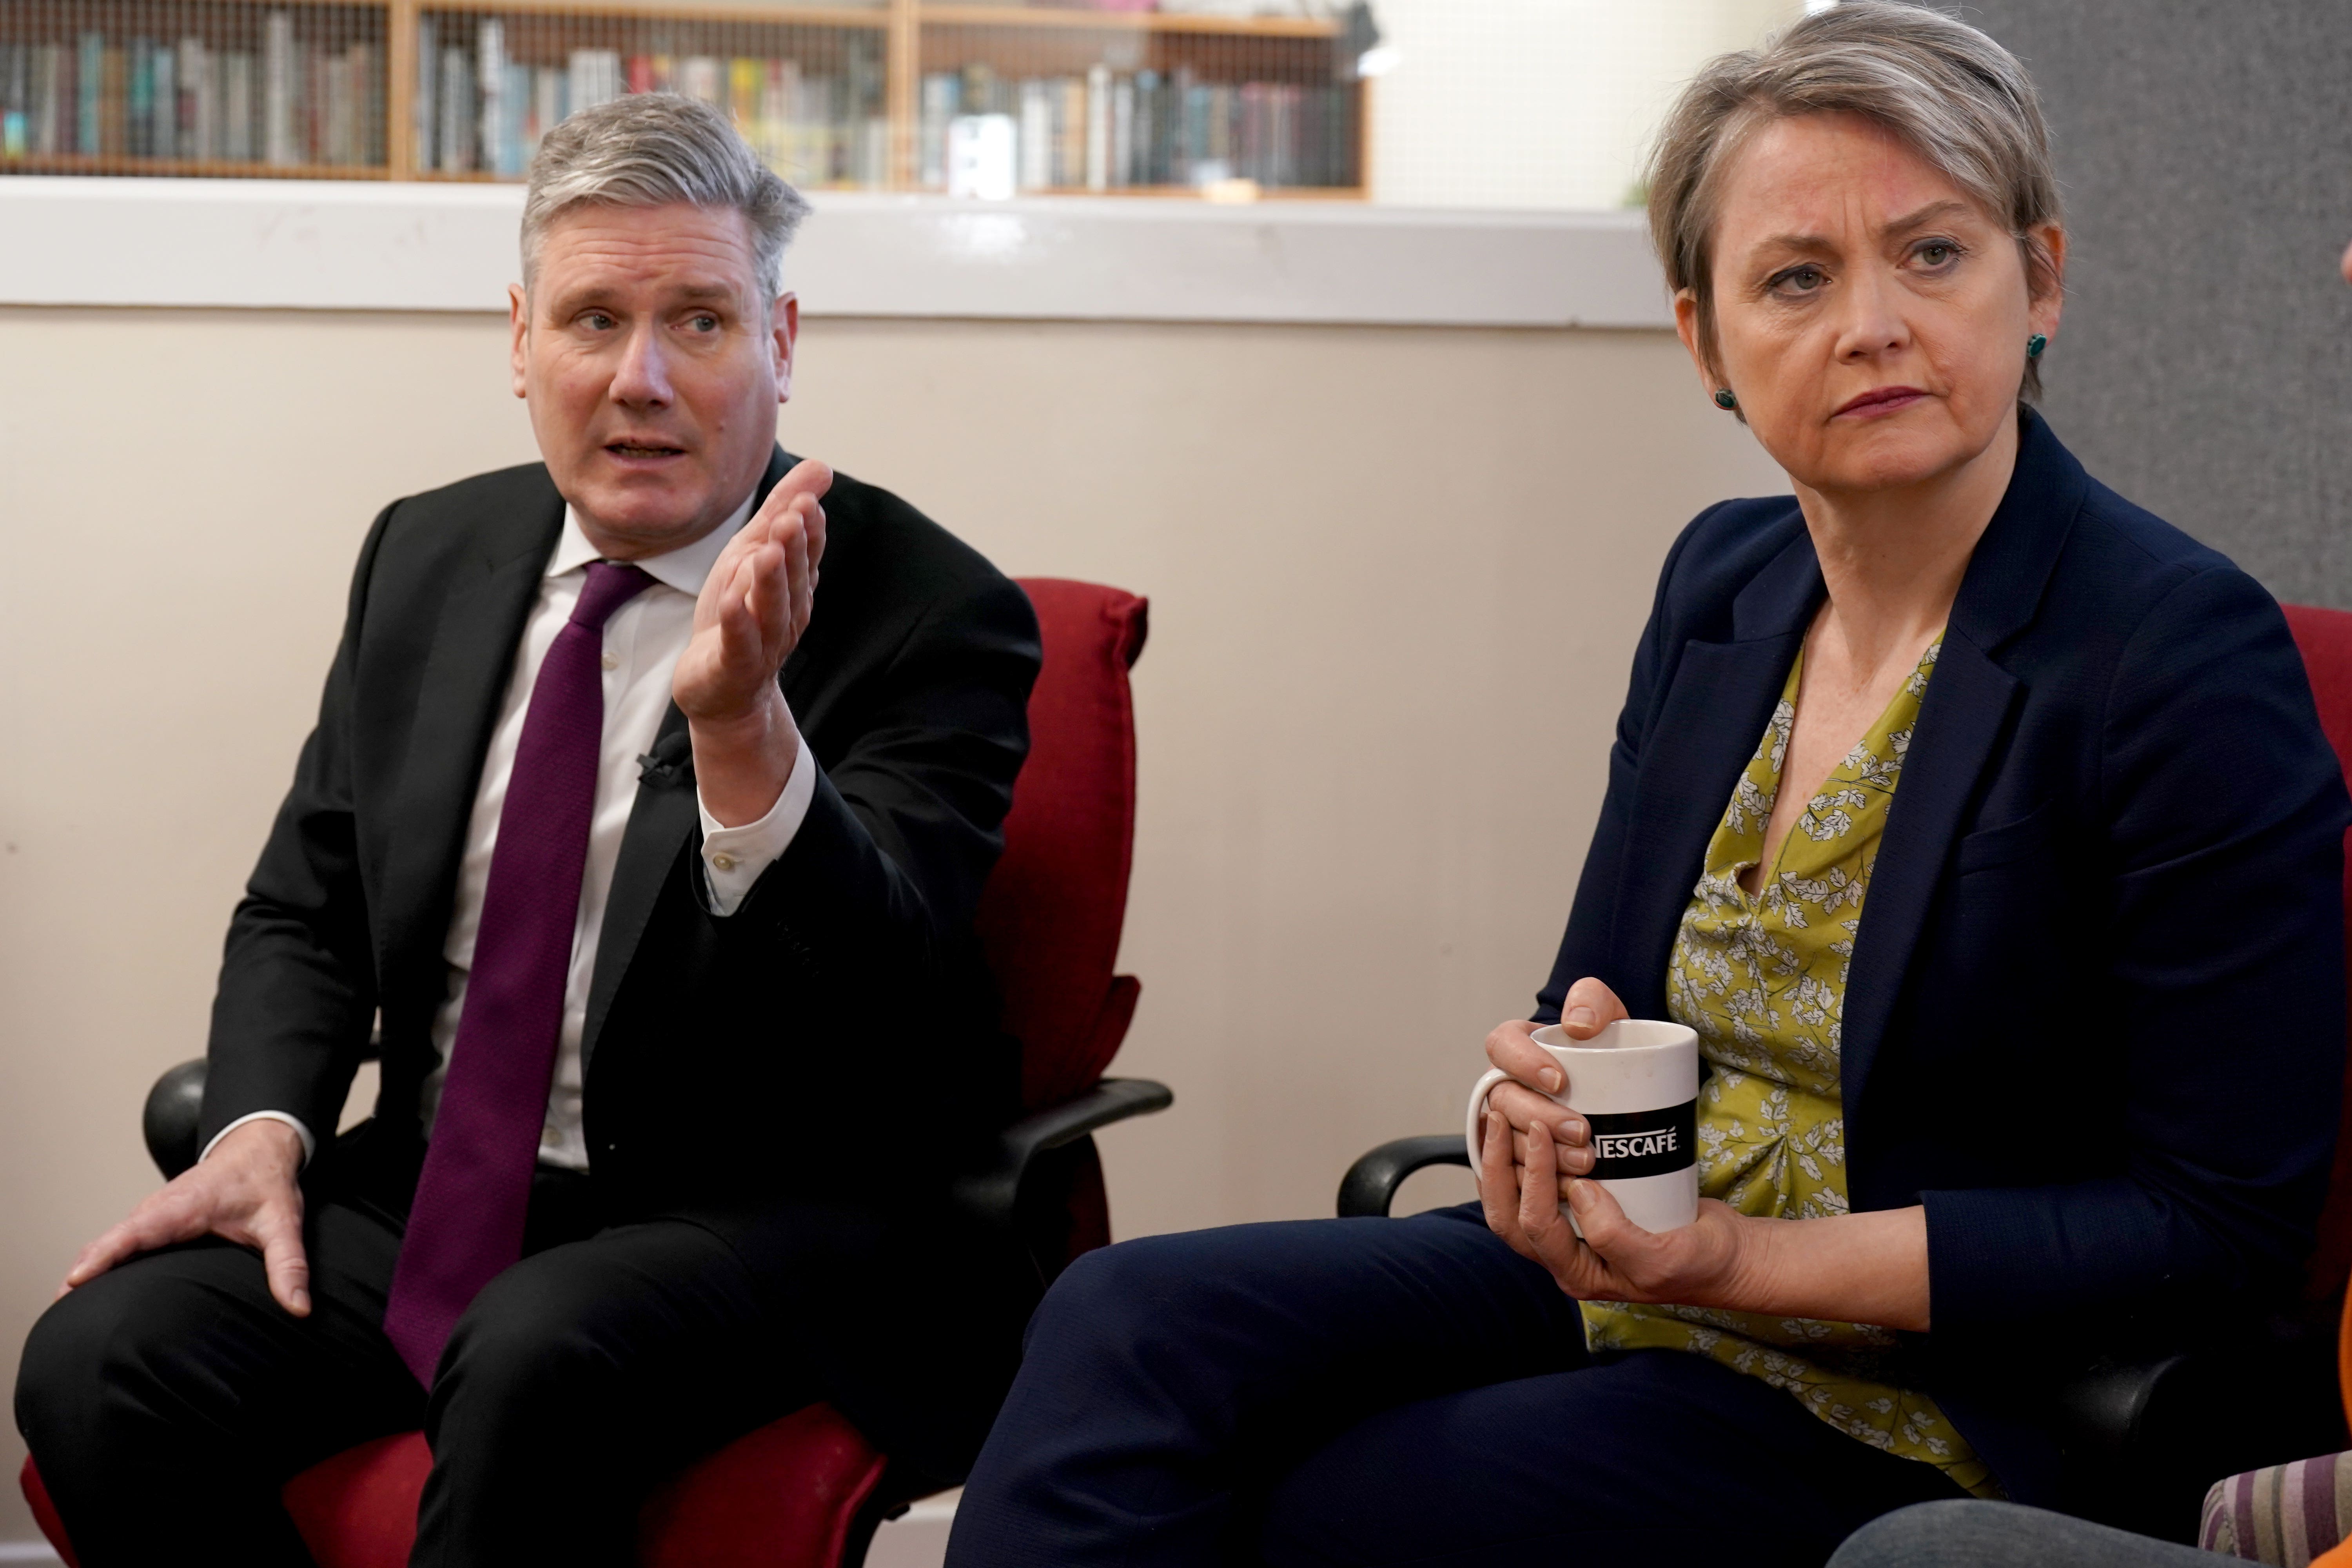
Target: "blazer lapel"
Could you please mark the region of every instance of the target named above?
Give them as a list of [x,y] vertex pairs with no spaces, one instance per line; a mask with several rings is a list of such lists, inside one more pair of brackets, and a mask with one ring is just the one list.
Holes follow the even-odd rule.
[[1614,938],[1622,978],[1638,989],[1623,998],[1636,1016],[1664,1016],[1664,979],[1675,934],[1704,863],[1706,851],[1742,770],[1753,756],[1824,589],[1811,542],[1800,525],[1790,542],[1736,598],[1730,641],[1686,643],[1648,731],[1627,837]]
[[1843,1096],[1847,1116],[1853,1117],[1885,1037],[1917,940],[1987,768],[1990,765],[2024,688],[1995,660],[2000,646],[2032,622],[2087,489],[2087,477],[2037,414],[2021,416],[2020,448],[2010,486],[1969,561],[1894,795],[1867,892],[1845,995],[1840,1047]]
[[392,805],[385,868],[380,963],[389,983],[404,959],[437,973],[453,883],[489,736],[554,538],[562,527],[562,503],[551,489],[547,511],[482,555],[482,574],[446,597],[420,681],[406,754]]
[[[667,709],[653,749],[640,760],[639,785],[618,856],[599,937],[596,960],[583,1029],[582,1058],[583,1080],[622,979],[635,955],[662,889],[687,843],[699,831],[699,803],[694,775],[690,736],[686,717],[674,702]],[[754,494],[753,513],[796,460],[778,445]]]
[[1624,997],[1634,1016],[1664,1016],[1664,981],[1676,932],[1704,865],[1706,852],[1742,771],[1753,756],[1803,638],[1801,630],[1745,642],[1687,644],[1645,750],[1626,846],[1616,937],[1624,976],[1637,984],[1646,1003]]
[[1865,898],[1844,1000],[1840,1045],[1842,1095],[1847,1116],[1860,1104],[1925,920],[1979,778],[2003,731],[2021,684],[1967,638],[1948,629],[1891,803]]

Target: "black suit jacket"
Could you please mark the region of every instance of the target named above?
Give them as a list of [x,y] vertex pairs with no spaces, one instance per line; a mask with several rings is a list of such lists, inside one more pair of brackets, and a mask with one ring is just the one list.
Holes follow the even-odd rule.
[[[2336,1131],[2346,1029],[2341,847],[2352,809],[2284,618],[2268,594],[2223,558],[2090,479],[2038,416],[2026,416],[2014,479],[1969,564],[1895,795],[1855,942],[1843,1018],[1842,1080],[1851,1202],[1857,1210],[1927,1206],[1934,1330],[1906,1346],[1911,1366],[2021,1501],[2049,1497],[2057,1462],[2042,1394],[2101,1351],[2225,1336],[2290,1284],[2312,1243]],[[1549,1022],[1576,978],[1600,975],[1638,1016],[1664,1016],[1666,961],[1708,845],[1825,590],[1812,547],[1792,499],[1726,501],[1690,524],[1666,563],[1618,728],[1605,804],[1539,1016]]]
[[[1018,1109],[1018,1047],[993,1027],[994,998],[970,926],[1027,744],[1025,703],[1040,658],[1034,613],[1018,585],[894,495],[841,476],[826,499],[829,542],[811,626],[779,679],[822,773],[805,823],[731,918],[711,917],[698,898],[699,822],[686,721],[673,705],[643,766],[604,917],[583,1042],[586,1133],[598,1187],[616,1212],[757,1206],[769,1200],[863,1194],[926,1181],[908,1161],[878,1156],[875,1107],[932,1130],[945,1170],[953,1138],[983,1134]],[[331,1134],[380,1008],[383,1052],[380,1129],[414,1131],[420,1083],[436,1063],[428,1031],[447,990],[445,942],[464,837],[491,729],[564,509],[543,465],[482,475],[387,507],[366,538],[315,730],[230,931],[213,1020],[202,1137],[257,1109],[284,1110]],[[793,461],[779,448],[759,486],[763,497]]]

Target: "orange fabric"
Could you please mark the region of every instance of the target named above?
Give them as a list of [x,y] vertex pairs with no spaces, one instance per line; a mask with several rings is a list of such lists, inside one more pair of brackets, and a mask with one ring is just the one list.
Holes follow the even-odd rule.
[[2307,1568],[2352,1568],[2352,1541],[2339,1544],[2313,1559]]

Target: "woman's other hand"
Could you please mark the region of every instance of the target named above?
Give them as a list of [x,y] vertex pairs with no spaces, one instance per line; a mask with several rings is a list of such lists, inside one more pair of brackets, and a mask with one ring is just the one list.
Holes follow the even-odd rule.
[[[1589,1146],[1589,1129],[1583,1120],[1546,1097],[1569,1091],[1559,1063],[1531,1038],[1537,1025],[1525,1019],[1499,1024],[1487,1037],[1486,1050],[1491,1065],[1511,1075],[1511,1081],[1497,1084],[1488,1095],[1489,1110],[1500,1114],[1512,1131],[1512,1163],[1523,1167],[1528,1158],[1527,1134],[1530,1127],[1544,1126],[1557,1150],[1560,1201],[1567,1201],[1567,1184],[1592,1169],[1594,1157]],[[1571,1039],[1589,1040],[1610,1024],[1630,1016],[1612,990],[1597,978],[1586,977],[1572,986],[1563,1003],[1561,1028]]]
[[[1565,1293],[1580,1299],[1706,1306],[1730,1304],[1752,1294],[1741,1289],[1750,1228],[1760,1222],[1745,1218],[1719,1201],[1701,1201],[1694,1224],[1657,1234],[1633,1225],[1601,1184],[1568,1174],[1570,1155],[1582,1155],[1581,1169],[1591,1168],[1590,1151],[1559,1149],[1540,1125],[1523,1136],[1513,1133],[1504,1116],[1489,1109],[1477,1181],[1486,1221],[1516,1252],[1548,1268]],[[1559,1206],[1563,1201],[1571,1206],[1585,1235],[1580,1242]],[[1513,1161],[1506,1148],[1525,1149],[1524,1161]]]

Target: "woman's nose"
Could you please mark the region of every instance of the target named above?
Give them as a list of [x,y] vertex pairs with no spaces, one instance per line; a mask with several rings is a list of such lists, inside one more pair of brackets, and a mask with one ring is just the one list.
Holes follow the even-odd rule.
[[1839,324],[1837,353],[1840,360],[1865,357],[1902,348],[1908,342],[1908,330],[1894,282],[1870,268],[1863,268],[1842,292],[1843,313]]

